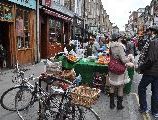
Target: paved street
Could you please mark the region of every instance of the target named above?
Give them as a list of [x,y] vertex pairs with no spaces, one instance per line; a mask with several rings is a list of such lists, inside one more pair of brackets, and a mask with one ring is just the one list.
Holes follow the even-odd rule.
[[[94,108],[101,118],[101,120],[143,120],[143,116],[140,115],[137,109],[138,109],[138,103],[137,98],[135,93],[137,93],[137,86],[141,77],[141,75],[136,74],[134,78],[132,90],[131,94],[127,95],[125,95],[124,100],[125,109],[121,110],[123,111],[111,110],[109,108],[109,98],[107,95],[103,94],[101,94],[101,95],[98,102],[97,103],[94,107]],[[0,80],[0,94],[1,96],[3,92],[14,85],[11,81],[12,75],[13,75],[12,71],[14,70],[5,70],[4,72],[3,70]],[[33,74],[36,76],[40,75],[40,74],[44,69],[43,63],[41,61],[41,63],[31,66],[26,66],[25,68],[27,69],[26,74],[26,76]],[[19,119],[16,113],[7,111],[0,107],[0,120],[19,120]],[[148,95],[149,99],[150,97],[151,92],[149,90]]]

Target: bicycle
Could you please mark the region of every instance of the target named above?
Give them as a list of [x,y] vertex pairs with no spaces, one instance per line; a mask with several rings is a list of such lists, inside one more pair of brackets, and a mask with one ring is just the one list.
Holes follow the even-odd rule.
[[[32,91],[28,91],[27,87],[26,86],[28,85],[26,85],[28,82],[29,81],[34,78],[33,77],[33,76],[28,77],[30,78],[25,78],[25,74],[24,70],[20,69],[19,66],[18,62],[17,61],[16,67],[14,71],[16,74],[16,75],[12,81],[13,83],[17,83],[16,84],[15,86],[10,88],[3,93],[0,100],[1,106],[5,109],[11,111],[16,111],[15,106],[15,97],[18,91],[22,91],[24,92],[20,94],[22,95],[18,97],[21,97],[21,99],[32,99],[26,94]],[[25,108],[19,108],[19,110],[23,110]],[[24,96],[27,98],[22,97]],[[25,88],[26,90],[26,91],[24,90]]]
[[[52,92],[50,93],[48,93],[41,88],[37,82],[35,82],[35,86],[33,88],[29,88],[29,89],[33,89],[32,95],[33,97],[32,101],[30,101],[30,105],[26,108],[24,110],[20,111],[18,107],[19,106],[23,105],[18,98],[18,93],[15,99],[16,109],[17,107],[17,112],[19,116],[22,120],[46,120],[87,120],[85,119],[92,120],[100,120],[100,118],[97,114],[92,108],[78,105],[72,103],[71,100],[70,94],[74,88],[75,88],[78,83],[78,80],[76,79],[72,82],[68,81],[64,79],[61,79],[54,77],[51,76],[49,80],[50,80],[48,84],[51,85],[52,85]],[[69,84],[69,86],[66,86],[65,88],[65,84]]]

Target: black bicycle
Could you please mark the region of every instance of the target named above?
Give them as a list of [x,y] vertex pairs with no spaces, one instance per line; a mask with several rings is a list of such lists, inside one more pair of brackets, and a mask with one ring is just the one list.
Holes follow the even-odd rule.
[[[71,100],[72,100],[70,94],[74,88],[75,88],[78,83],[78,79],[76,79],[72,82],[68,81],[64,79],[54,78],[56,77],[50,77],[48,85],[49,84],[51,87],[48,94],[37,82],[35,82],[35,86],[32,88],[33,87],[28,87],[29,90],[27,91],[31,91],[33,92],[29,95],[32,96],[32,100],[31,101],[26,103],[20,99],[19,100],[19,95],[21,95],[20,90],[17,94],[15,100],[15,104],[19,117],[23,120],[48,120],[100,120],[99,116],[96,113],[92,108],[88,108],[83,106],[77,105],[72,103]],[[19,107],[26,108],[20,111],[19,108]],[[29,102],[29,106],[27,107],[24,105],[27,104],[27,106]]]
[[[10,88],[2,94],[0,101],[2,107],[7,110],[12,111],[16,111],[15,106],[15,97],[18,91],[24,91],[21,94],[21,96],[19,96],[20,98],[26,101],[30,101],[31,98],[32,100],[31,96],[29,96],[31,91],[28,88],[29,85],[32,85],[27,82],[33,79],[33,76],[28,77],[30,78],[25,78],[25,73],[23,68],[23,70],[19,68],[19,65],[17,61],[16,67],[14,71],[15,75],[13,79],[12,80],[13,83],[17,83],[16,84],[15,86]],[[19,106],[19,110],[23,110],[24,108],[21,107],[21,109]],[[28,106],[27,104],[26,106]]]

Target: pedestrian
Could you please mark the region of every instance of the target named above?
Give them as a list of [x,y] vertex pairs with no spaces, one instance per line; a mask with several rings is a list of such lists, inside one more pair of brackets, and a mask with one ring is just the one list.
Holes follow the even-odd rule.
[[95,40],[91,35],[88,42],[88,45],[86,47],[86,54],[87,58],[88,56],[92,56],[93,52],[93,45]]
[[101,37],[99,41],[99,45],[100,45],[98,49],[98,52],[102,52],[106,51],[107,47],[105,41],[106,43],[105,38]]
[[132,54],[134,57],[138,55],[135,44],[134,43],[131,38],[127,38],[126,40],[127,40],[126,53],[127,55]]
[[[118,75],[109,71],[109,75],[110,91],[110,109],[114,109],[115,107],[114,98],[115,94],[114,94],[116,86],[118,88],[117,99],[117,109],[120,110],[121,110],[125,107],[122,105],[123,99],[123,91],[124,85],[126,81],[125,77],[125,73],[124,73],[120,75]],[[110,57],[112,57],[116,59],[121,61],[124,65],[125,64],[130,62],[130,60],[126,55],[125,50],[125,46],[120,42],[118,41],[122,41],[120,39],[120,35],[116,33],[112,34],[110,46]]]
[[144,37],[144,33],[143,33],[139,35],[138,42],[138,49],[140,52],[145,44]]
[[90,36],[88,44],[86,47],[86,54],[87,58],[89,56],[97,56],[98,54],[98,50],[100,47],[99,43],[96,41],[95,36]]
[[138,86],[139,103],[140,105],[139,110],[141,113],[146,112],[148,112],[148,110],[146,98],[146,90],[148,85],[151,84],[151,89],[152,93],[151,100],[151,112],[154,117],[158,119],[158,26],[153,26],[148,29],[151,30],[152,35],[147,41],[140,54],[140,56],[138,62],[138,69],[143,75],[141,80]]
[[92,50],[92,55],[97,56],[98,56],[98,50],[100,47],[99,43],[97,42],[99,41],[97,41],[95,36],[92,36],[93,41]]
[[7,52],[6,49],[4,48],[4,44],[3,46],[1,39],[0,42],[0,66],[1,68],[6,67],[6,56],[7,58],[6,53]]

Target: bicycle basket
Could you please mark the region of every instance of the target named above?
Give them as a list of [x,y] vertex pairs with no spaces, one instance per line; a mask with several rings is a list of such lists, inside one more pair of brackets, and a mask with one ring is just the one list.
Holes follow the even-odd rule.
[[91,105],[95,104],[100,95],[100,89],[87,87],[83,86],[78,86],[80,87],[76,87],[71,94],[72,102],[74,104],[76,104],[87,107],[91,107]]

